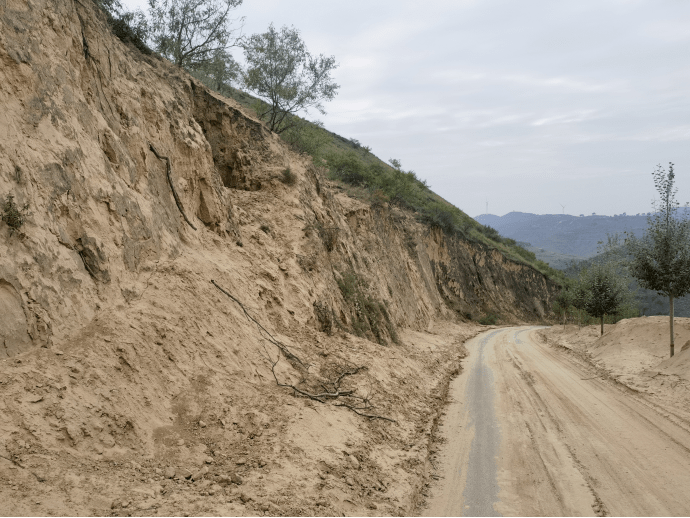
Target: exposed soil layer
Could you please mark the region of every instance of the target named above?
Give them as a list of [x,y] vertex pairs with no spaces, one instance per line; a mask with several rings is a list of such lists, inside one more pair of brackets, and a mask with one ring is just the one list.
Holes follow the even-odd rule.
[[[386,204],[376,207],[349,197],[306,157],[297,154],[236,103],[213,93],[169,62],[127,46],[111,34],[103,16],[88,0],[8,0],[0,3],[0,194],[12,194],[20,208],[28,204],[31,214],[18,232],[0,223],[0,514],[405,514],[423,491],[429,440],[450,377],[459,370],[464,341],[482,328],[470,320],[492,311],[504,322],[535,322],[547,319],[556,286],[533,268],[509,260],[496,251],[421,225],[411,213]],[[280,181],[289,167],[295,183]]]

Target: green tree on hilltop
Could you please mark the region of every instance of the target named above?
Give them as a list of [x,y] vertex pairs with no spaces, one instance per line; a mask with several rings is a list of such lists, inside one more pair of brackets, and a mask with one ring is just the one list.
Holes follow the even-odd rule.
[[299,120],[295,117],[295,113],[313,108],[322,114],[326,114],[322,102],[334,99],[339,87],[332,79],[330,74],[337,66],[334,56],[327,57],[323,55],[314,56],[309,53],[296,28],[283,27],[277,31],[271,23],[266,33],[253,35],[244,42],[243,46],[247,67],[243,77],[245,87],[258,96],[264,103],[259,105],[258,116],[266,121],[269,129],[277,133],[281,133],[298,124]]
[[218,53],[237,43],[236,30],[231,28],[230,12],[241,4],[243,0],[149,0],[150,30],[150,37],[157,51],[176,65],[191,71],[210,65],[217,58]]

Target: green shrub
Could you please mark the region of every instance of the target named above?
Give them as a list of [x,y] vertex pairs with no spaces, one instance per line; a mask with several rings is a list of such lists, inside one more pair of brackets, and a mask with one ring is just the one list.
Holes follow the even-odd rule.
[[291,171],[289,167],[282,171],[280,181],[285,184],[291,186],[295,184],[297,180],[297,178],[295,174]]
[[10,235],[19,230],[24,224],[27,218],[30,214],[28,210],[29,205],[27,204],[20,208],[14,201],[14,195],[8,194],[2,204],[2,213],[0,219],[6,223],[10,228]]
[[345,301],[354,308],[354,320],[352,324],[352,329],[355,334],[364,337],[370,332],[378,343],[385,345],[386,341],[383,331],[384,327],[394,344],[400,342],[395,326],[392,322],[385,304],[375,299],[366,293],[368,285],[364,279],[356,274],[353,270],[341,274],[341,278],[337,279],[338,286]]
[[148,55],[152,54],[152,50],[147,46],[145,42],[148,35],[148,25],[143,13],[139,12],[127,12],[119,16],[108,16],[108,22],[113,32],[119,39],[125,43],[131,43],[141,52]]
[[318,233],[325,247],[328,252],[332,252],[337,244],[340,230],[338,227],[326,227],[318,221],[315,226]]
[[480,231],[487,237],[492,240],[500,242],[503,240],[497,230],[489,226],[484,226],[482,225],[478,227]]
[[336,280],[342,295],[346,302],[350,303],[354,301],[360,290],[360,283],[364,282],[352,271],[341,273],[341,278]]
[[319,156],[322,150],[329,142],[332,138],[329,133],[325,130],[320,122],[308,122],[294,116],[291,120],[298,121],[295,125],[280,134],[281,139],[298,152],[306,154],[315,158]]
[[332,179],[336,179],[355,186],[369,186],[370,182],[369,173],[367,164],[363,162],[359,155],[353,152],[341,153],[332,154],[327,157],[327,161],[329,170],[329,175]]
[[451,234],[455,229],[455,215],[450,207],[443,206],[441,203],[436,202],[420,209],[419,212],[419,219],[426,224],[440,228],[446,233]]
[[515,252],[521,257],[526,260],[530,262],[536,262],[536,256],[533,252],[529,251],[522,247],[518,245],[516,245],[512,247]]
[[498,319],[497,315],[493,314],[487,314],[478,321],[481,325],[496,325],[498,321]]
[[108,24],[115,35],[125,44],[132,44],[143,53],[149,55],[153,52],[145,43],[149,35],[150,30],[147,18],[141,10],[131,11],[124,11],[120,0],[94,0],[96,5],[104,12]]

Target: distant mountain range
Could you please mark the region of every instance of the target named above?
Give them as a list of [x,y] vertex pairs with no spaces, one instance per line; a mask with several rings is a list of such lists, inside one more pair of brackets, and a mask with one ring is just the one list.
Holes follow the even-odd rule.
[[[500,235],[514,239],[523,247],[535,253],[536,257],[556,268],[564,270],[574,262],[578,262],[592,257],[596,254],[599,241],[606,241],[607,235],[632,231],[640,238],[647,229],[647,214],[604,216],[597,215],[583,216],[562,215],[554,214],[544,215],[516,212],[512,212],[502,216],[487,214],[478,216],[473,219],[484,225],[492,227],[498,231]],[[640,314],[653,315],[667,315],[669,311],[669,300],[652,291],[635,288]],[[675,300],[675,316],[690,317],[690,295]],[[690,218],[690,208],[680,208],[680,214]],[[592,261],[584,261],[579,267],[589,265]]]
[[631,231],[640,237],[647,229],[647,214],[606,216],[600,215],[579,216],[552,214],[541,215],[518,212],[512,212],[502,216],[486,214],[473,218],[482,224],[495,228],[502,236],[511,238],[519,242],[529,243],[532,247],[554,253],[583,258],[591,257],[596,254],[599,241],[606,241],[606,235]]

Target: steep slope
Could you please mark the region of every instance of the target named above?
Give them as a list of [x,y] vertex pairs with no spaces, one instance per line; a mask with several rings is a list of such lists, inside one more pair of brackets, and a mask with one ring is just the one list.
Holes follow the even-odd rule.
[[[141,512],[183,513],[394,514],[408,511],[422,489],[429,442],[450,376],[458,371],[464,340],[481,328],[465,319],[495,311],[507,322],[540,321],[546,317],[555,286],[534,269],[508,260],[496,251],[453,238],[419,224],[410,215],[386,205],[375,208],[348,197],[233,102],[216,95],[168,63],[125,46],[110,33],[102,15],[86,0],[7,0],[0,11],[0,195],[11,194],[33,213],[18,233],[0,222],[0,359],[0,509],[5,514],[96,514]],[[276,382],[310,393],[341,394],[309,399]],[[295,177],[294,185],[282,174],[288,167]]]

